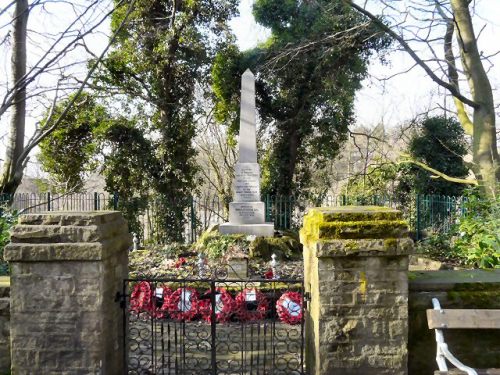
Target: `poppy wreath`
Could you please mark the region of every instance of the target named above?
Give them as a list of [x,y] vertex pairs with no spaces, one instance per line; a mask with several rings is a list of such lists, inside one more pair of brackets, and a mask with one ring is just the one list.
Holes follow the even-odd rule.
[[149,282],[145,281],[141,281],[135,285],[130,298],[130,310],[138,314],[142,312],[152,312],[153,308],[152,288]]
[[[225,322],[229,321],[234,311],[236,304],[232,296],[228,293],[226,289],[218,287],[216,289],[217,295],[219,295],[220,300],[216,300],[216,312],[215,314],[217,322]],[[209,289],[204,295],[205,298],[199,301],[199,310],[202,317],[206,322],[211,322],[212,311],[211,296],[211,292]]]
[[[151,314],[156,318],[162,318],[164,314],[160,309],[156,302],[158,297],[154,294],[150,283],[146,281],[142,281],[136,284],[130,298],[130,310],[138,314],[145,312]],[[164,300],[168,297],[171,292],[170,288],[163,287],[163,294],[162,296]]]
[[[165,312],[163,308],[165,301],[167,301],[172,293],[171,289],[163,285],[158,285],[154,292],[155,313],[154,314],[155,319],[156,318],[165,318],[166,316]],[[159,293],[159,289],[162,288],[161,295]]]
[[[268,309],[268,301],[264,294],[260,291],[256,289],[252,288],[253,289],[245,289],[237,295],[235,299],[236,305],[236,314],[239,320],[244,321],[254,321],[262,319],[266,316]],[[254,295],[254,298],[248,298],[252,295]]]
[[[188,320],[193,320],[198,313],[199,304],[198,293],[195,289],[190,287],[184,288],[179,288],[174,292],[170,294],[167,298],[164,298],[164,302],[161,308],[162,311],[168,311],[169,314],[173,319],[181,321]],[[184,297],[181,301],[181,296],[184,296],[189,293],[187,301]]]
[[298,292],[286,292],[276,301],[276,308],[279,319],[284,323],[291,324],[291,325],[298,324],[302,321],[302,295]]

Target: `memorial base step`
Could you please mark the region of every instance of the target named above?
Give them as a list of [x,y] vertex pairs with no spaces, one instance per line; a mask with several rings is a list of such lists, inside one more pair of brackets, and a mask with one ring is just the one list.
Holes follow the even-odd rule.
[[219,226],[219,230],[221,234],[239,234],[254,235],[258,237],[274,237],[274,223],[256,224],[240,224],[224,223]]

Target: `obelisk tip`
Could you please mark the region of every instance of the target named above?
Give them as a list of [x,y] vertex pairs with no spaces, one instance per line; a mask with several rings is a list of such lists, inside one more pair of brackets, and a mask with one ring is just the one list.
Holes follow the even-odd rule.
[[253,77],[254,77],[254,75],[250,69],[248,67],[243,74],[245,77],[245,75],[249,75]]

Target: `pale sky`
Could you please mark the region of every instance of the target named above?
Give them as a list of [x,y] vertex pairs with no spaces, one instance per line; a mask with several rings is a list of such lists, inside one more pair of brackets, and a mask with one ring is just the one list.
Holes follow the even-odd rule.
[[[446,101],[442,90],[428,78],[421,68],[417,67],[410,72],[384,81],[378,80],[395,73],[404,71],[414,64],[406,53],[399,52],[389,55],[390,66],[382,66],[375,58],[369,68],[370,77],[362,82],[363,89],[359,91],[356,98],[355,109],[358,124],[373,127],[382,122],[388,127],[400,124],[429,109]],[[498,36],[500,32],[500,21],[492,16],[500,14],[500,0],[477,0],[476,30],[482,30],[479,42],[480,48],[486,54],[490,54],[500,47]],[[231,21],[231,26],[237,37],[237,43],[242,50],[252,48],[269,36],[269,32],[255,23],[250,10],[254,0],[242,0],[240,6],[240,16]],[[63,24],[75,17],[69,17],[71,3],[60,2],[47,5],[51,14],[40,15],[34,14],[30,17],[28,28],[32,30],[60,30]],[[109,32],[109,27],[106,22],[99,32],[86,39],[90,49],[97,53],[105,46]],[[489,68],[489,76],[494,89],[500,88],[500,54],[492,59],[494,65]],[[0,46],[0,72],[4,77],[8,77],[10,56],[6,52],[4,46]],[[37,33],[31,33],[32,43],[38,47],[29,51],[32,62],[44,51],[43,45],[37,42]],[[0,153],[3,157],[6,124],[9,119],[6,115],[0,121]],[[27,118],[27,137],[33,132],[35,122],[40,116]],[[1,26],[9,22],[8,14],[4,14],[0,19],[0,39],[7,30]],[[76,58],[86,55],[76,49],[68,58],[76,60]],[[36,109],[36,103],[33,103],[34,113],[41,111]],[[43,80],[37,83],[51,85]],[[83,72],[85,67],[78,67],[79,71]],[[402,0],[399,5],[411,0]],[[102,7],[106,7],[107,2],[102,2]],[[66,7],[63,12],[60,7]],[[451,103],[449,96],[446,100]]]

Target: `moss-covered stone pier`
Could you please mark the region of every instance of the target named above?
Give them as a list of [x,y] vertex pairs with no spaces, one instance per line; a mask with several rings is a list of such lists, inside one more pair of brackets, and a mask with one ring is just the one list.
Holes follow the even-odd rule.
[[300,239],[304,246],[304,266],[306,291],[310,293],[311,300],[306,320],[306,360],[310,374],[319,375],[338,373],[347,374],[407,374],[408,308],[408,255],[413,251],[413,242],[408,236],[407,224],[402,220],[402,214],[396,210],[376,206],[360,207],[347,206],[332,208],[312,208],[305,217]]

